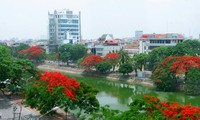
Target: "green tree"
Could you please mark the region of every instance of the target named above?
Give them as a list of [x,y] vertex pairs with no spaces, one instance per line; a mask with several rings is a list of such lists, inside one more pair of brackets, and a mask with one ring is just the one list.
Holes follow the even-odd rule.
[[81,82],[79,87],[75,92],[76,96],[77,96],[75,101],[73,101],[73,106],[74,104],[75,108],[79,108],[79,111],[77,116],[78,116],[79,118],[82,113],[83,110],[85,112],[83,113],[89,114],[93,113],[93,112],[98,110],[100,105],[98,100],[97,100],[96,96],[98,92],[98,91],[87,84],[83,82]]
[[98,110],[89,115],[85,115],[81,116],[80,120],[116,120],[113,118],[116,118],[120,113],[121,115],[121,111],[117,110],[113,110],[109,108],[111,107],[107,105],[100,107]]
[[127,63],[120,65],[119,70],[120,73],[123,73],[123,75],[131,73],[133,70],[132,65],[130,63]]
[[184,41],[179,43],[175,46],[164,46],[153,49],[152,52],[149,53],[149,58],[148,63],[149,61],[148,67],[150,70],[154,70],[160,62],[166,58],[166,57],[173,56],[182,56],[186,55],[193,56],[199,56],[200,54],[200,42],[196,40],[186,40]]
[[109,72],[112,67],[112,64],[106,61],[104,61],[104,62],[96,64],[95,66],[96,70],[102,73],[104,73]]
[[129,62],[130,58],[127,51],[125,51],[121,49],[118,54],[119,54],[119,64],[124,64]]
[[71,60],[72,56],[71,55],[72,49],[72,45],[70,44],[63,44],[65,45],[61,45],[58,50],[59,51],[59,55],[60,57],[58,58],[64,62],[67,62],[67,65],[69,65],[69,60]]
[[[173,57],[168,57],[163,60],[157,67],[153,72],[153,77],[155,81],[154,82],[158,90],[167,91],[173,91],[178,89],[179,87],[178,80],[183,82],[187,85],[187,83],[190,84],[198,84],[199,80],[198,80],[199,78],[194,76],[198,75],[197,76],[199,75],[200,61],[200,57],[194,56],[178,56],[180,57],[175,56]],[[190,71],[191,69],[191,73]]]
[[11,61],[11,57],[9,48],[5,47],[7,46],[1,45],[0,46],[0,62],[1,60],[0,65],[0,88],[3,87],[5,87],[5,84],[1,83],[7,79],[9,79],[11,75],[11,67],[10,69]]
[[24,49],[20,51],[19,50],[19,54],[23,57],[21,58],[24,58],[28,59],[36,63],[43,62],[43,60],[44,60],[46,55],[44,49],[43,49],[39,46],[34,46],[30,48],[24,50]]
[[11,55],[14,57],[18,57],[16,58],[22,57],[19,53],[19,51],[27,49],[31,46],[28,45],[23,43],[20,43],[19,46],[13,47],[15,46],[10,47]]
[[81,58],[85,56],[86,54],[86,48],[84,46],[77,44],[74,45],[70,44],[65,44],[61,46],[60,45],[58,52],[59,50],[59,59],[63,61],[63,62],[67,62],[67,65],[69,65],[69,61],[71,60],[72,61],[76,61]]
[[142,53],[139,54],[135,54],[132,58],[132,60],[136,62],[135,64],[137,65],[138,69],[140,69],[141,72],[143,67],[145,68],[147,60],[148,60],[148,54]]
[[152,52],[149,53],[148,62],[148,68],[149,70],[153,70],[157,67],[159,63],[167,57],[172,55],[174,47],[175,46],[161,46],[163,47],[158,47],[153,49]]
[[200,54],[200,42],[196,40],[186,40],[182,42],[177,44],[174,48],[173,51],[172,55],[175,56],[182,56],[186,55],[193,56],[199,56]]
[[200,72],[200,68],[190,68],[188,72],[185,77],[185,84],[184,93],[191,95],[199,95],[200,93],[200,78],[199,80]]
[[88,85],[84,83],[79,83],[73,78],[69,78],[63,74],[56,72],[47,72],[43,73],[39,80],[35,81],[32,85],[30,85],[27,91],[26,102],[30,107],[38,109],[42,114],[44,114],[51,110],[53,108],[57,106],[62,107],[65,111],[69,112],[70,110],[74,110],[78,108],[79,108],[81,114],[83,110],[86,114],[89,114],[98,109],[99,107],[99,103],[97,99],[96,100],[96,95],[98,91]]
[[71,54],[72,54],[72,61],[76,61],[81,58],[82,58],[87,54],[87,50],[86,50],[85,46],[78,44],[74,44],[73,47]]
[[[13,90],[17,89],[17,87],[24,88],[25,88],[27,84],[29,79],[32,78],[36,77],[37,73],[36,67],[35,66],[30,60],[26,59],[17,59],[13,61],[11,65],[11,75],[10,79],[12,81],[10,81],[11,83],[9,87]],[[20,88],[19,90],[21,90]]]

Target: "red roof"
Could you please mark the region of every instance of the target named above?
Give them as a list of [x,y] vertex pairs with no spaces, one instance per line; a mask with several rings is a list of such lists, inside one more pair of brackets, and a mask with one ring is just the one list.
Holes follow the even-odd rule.
[[147,38],[173,38],[175,36],[177,38],[183,38],[185,37],[181,34],[171,33],[173,34],[143,34],[140,38],[144,39]]
[[107,44],[118,44],[120,42],[117,40],[105,40],[104,43]]

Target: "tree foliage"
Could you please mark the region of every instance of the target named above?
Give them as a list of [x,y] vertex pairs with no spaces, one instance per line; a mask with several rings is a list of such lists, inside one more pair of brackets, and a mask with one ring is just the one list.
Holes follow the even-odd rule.
[[57,106],[61,107],[62,108],[66,111],[73,110],[79,108],[81,114],[82,110],[87,114],[91,113],[99,108],[99,103],[97,99],[96,100],[96,95],[98,91],[94,89],[88,85],[84,83],[79,83],[73,78],[69,78],[63,74],[56,72],[44,72],[41,76],[39,80],[30,85],[28,90],[27,91],[26,102],[30,107],[38,109],[42,114],[44,114],[51,110],[53,108]]
[[28,59],[36,61],[40,61],[44,59],[45,57],[45,53],[40,46],[33,46],[33,47],[23,50],[19,51],[19,54],[23,56],[23,58],[28,58]]
[[99,111],[96,112],[91,115],[92,116],[85,117],[85,119],[89,119],[102,120],[102,119],[109,120],[154,120],[188,120],[186,119],[193,120],[199,120],[200,118],[200,108],[196,106],[186,105],[182,105],[176,102],[161,101],[161,100],[156,97],[148,96],[143,96],[145,97],[141,99],[137,99],[133,101],[129,104],[129,109],[125,111],[120,111],[112,110],[107,106],[102,107]]
[[172,46],[161,46],[163,47],[158,47],[153,49],[152,52],[149,53],[148,61],[149,65],[148,63],[148,69],[150,70],[154,70],[162,60],[164,60],[166,57],[171,56],[173,48],[175,47]]
[[119,62],[120,66],[122,64],[128,63],[130,59],[130,58],[127,51],[125,51],[121,49],[118,54],[119,54]]
[[81,85],[73,78],[69,78],[66,76],[60,73],[56,72],[45,72],[41,75],[40,79],[31,86],[30,87],[27,92],[27,95],[26,100],[27,104],[34,108],[37,108],[41,113],[45,113],[49,111],[54,107],[63,105],[67,107],[69,100],[69,99],[74,100],[76,100],[76,96],[75,91]]
[[102,73],[104,73],[109,72],[112,67],[111,63],[110,63],[106,61],[99,63],[95,65],[96,70]]
[[[0,45],[0,82],[4,81],[10,77],[11,75],[11,71],[10,67],[11,63],[11,58],[10,51],[6,46],[2,45]],[[0,87],[1,89],[2,84],[1,82]]]
[[186,55],[191,56],[199,56],[200,54],[200,42],[196,40],[186,40],[182,42],[177,44],[174,48],[174,52],[171,54],[174,56],[182,56]]
[[22,43],[20,43],[19,46],[14,47],[16,46],[14,46],[10,47],[11,55],[14,57],[19,58],[23,56],[19,55],[19,51],[28,49],[30,46],[26,44]]
[[68,66],[69,64],[70,59],[72,61],[76,61],[81,58],[85,56],[86,54],[86,49],[83,45],[75,44],[76,45],[69,44],[65,44],[61,46],[60,45],[58,52],[59,50],[59,59],[63,61],[63,62],[67,62]]
[[98,110],[100,105],[98,100],[97,100],[96,96],[98,92],[98,91],[87,84],[83,82],[81,82],[79,88],[75,90],[76,98],[75,102],[74,100],[73,103],[75,107],[73,108],[79,108],[78,118],[82,113],[82,109],[84,112],[84,113],[89,114],[93,113],[93,112]]
[[97,64],[103,62],[103,60],[100,56],[96,55],[90,55],[86,57],[81,64],[83,66],[88,70],[92,67],[93,67]]
[[37,70],[35,66],[30,60],[26,59],[15,59],[17,60],[13,60],[10,67],[11,71],[11,76],[9,77],[10,83],[9,87],[8,85],[7,87],[12,90],[16,90],[20,91],[23,90],[21,89],[26,87],[26,84],[30,78],[36,78],[37,76]]
[[166,57],[173,56],[185,56],[183,55],[192,56],[199,56],[200,54],[200,42],[196,40],[186,40],[182,42],[177,44],[176,46],[169,46],[159,47],[152,50],[153,51],[149,53],[149,63],[148,67],[150,70],[154,70],[160,62],[166,58]]
[[[186,74],[190,73],[190,70],[197,69],[199,69],[200,67],[200,57],[194,56],[182,56],[178,57],[168,57],[163,60],[153,72],[153,76],[155,80],[155,82],[157,89],[165,91],[172,91],[178,88],[177,80],[179,79],[179,76],[185,76],[183,83],[184,81],[187,85],[188,79],[188,75]],[[193,78],[194,77],[190,76],[189,79]],[[194,84],[198,81],[196,81],[192,83]]]
[[148,59],[148,55],[144,53],[139,53],[141,54],[135,54],[132,58],[133,62],[134,60],[135,62],[136,67],[142,71],[143,65],[145,68],[146,64],[146,63]]
[[119,70],[120,73],[123,73],[123,75],[130,73],[133,71],[132,65],[130,63],[127,63],[120,65]]
[[104,59],[110,63],[112,64],[113,70],[114,71],[115,70],[115,66],[119,63],[119,54],[117,53],[109,53],[105,55]]

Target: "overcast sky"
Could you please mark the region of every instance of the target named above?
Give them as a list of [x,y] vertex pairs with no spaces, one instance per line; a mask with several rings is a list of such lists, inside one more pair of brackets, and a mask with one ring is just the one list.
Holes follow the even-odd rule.
[[200,0],[0,0],[0,39],[8,39],[14,37],[21,39],[33,38],[34,39],[47,38],[48,18],[48,11],[58,10],[63,9],[68,9],[72,10],[76,13],[81,10],[82,26],[82,35],[83,39],[91,39],[100,37],[102,34],[107,33],[113,34],[115,38],[132,37],[134,36],[136,30],[143,30],[144,33],[181,33],[187,36],[192,36],[197,38],[200,33]]

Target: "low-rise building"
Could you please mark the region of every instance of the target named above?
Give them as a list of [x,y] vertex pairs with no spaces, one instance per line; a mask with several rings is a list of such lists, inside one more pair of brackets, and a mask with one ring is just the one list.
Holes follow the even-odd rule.
[[139,41],[134,41],[133,43],[125,45],[123,50],[128,52],[129,56],[133,56],[134,54],[138,54],[139,52]]
[[171,33],[167,34],[144,34],[140,37],[139,44],[139,52],[142,53],[147,53],[147,54],[153,50],[151,49],[157,48],[155,47],[168,46],[174,46],[178,43],[183,41],[184,40],[184,36],[181,34],[174,33]]
[[106,40],[102,43],[104,44],[95,45],[95,51],[97,55],[104,56],[108,53],[112,52],[116,52],[124,48],[122,47],[125,45],[121,44],[122,43],[118,40]]

